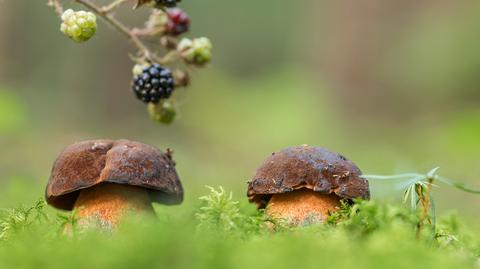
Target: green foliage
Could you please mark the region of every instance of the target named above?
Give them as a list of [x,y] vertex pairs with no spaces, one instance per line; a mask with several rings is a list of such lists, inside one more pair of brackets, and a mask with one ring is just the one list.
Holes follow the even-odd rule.
[[0,240],[7,240],[11,236],[22,231],[31,227],[32,226],[48,219],[44,211],[44,208],[46,204],[43,200],[39,200],[33,205],[29,207],[23,206],[23,205],[17,208],[11,209],[4,209],[0,214]]
[[425,174],[413,173],[383,176],[379,175],[363,175],[362,177],[372,180],[384,180],[401,179],[404,181],[405,189],[403,199],[404,203],[410,200],[410,208],[418,215],[419,219],[417,223],[417,238],[419,238],[424,229],[426,224],[430,225],[430,229],[434,238],[437,234],[436,227],[436,209],[434,199],[432,193],[432,188],[437,181],[459,189],[465,192],[475,194],[479,194],[480,190],[477,190],[467,187],[464,183],[451,180],[437,174],[439,167],[435,167]]
[[76,230],[78,222],[77,209],[74,209],[73,211],[66,213],[59,213],[57,216],[57,220],[59,224],[61,233],[62,232],[69,232],[74,233]]
[[219,186],[218,191],[212,187],[208,186],[207,187],[210,191],[210,195],[199,197],[200,200],[204,201],[204,206],[201,207],[196,215],[197,219],[200,221],[199,228],[215,228],[222,231],[229,232],[239,229],[239,224],[241,220],[241,215],[240,215],[237,201],[233,201],[232,193],[227,194],[223,188]]
[[[438,221],[438,232],[433,241],[428,237],[416,238],[417,215],[407,208],[385,204],[374,201],[358,201],[354,204],[343,202],[340,210],[332,214],[325,225],[272,230],[270,219],[241,205],[232,198],[232,194],[221,188],[209,188],[210,193],[200,198],[203,204],[199,207],[187,208],[188,212],[170,211],[168,218],[162,217],[157,220],[128,218],[114,233],[107,233],[94,229],[85,230],[81,233],[55,233],[69,225],[76,225],[75,213],[64,216],[59,220],[44,217],[44,202],[40,201],[31,207],[23,207],[6,211],[0,218],[1,223],[13,223],[14,228],[8,230],[8,235],[0,244],[0,268],[136,268],[250,268],[314,268],[323,267],[367,269],[378,268],[470,268],[474,269],[480,253],[478,235],[472,233],[452,214]],[[195,212],[197,223],[190,217]]]
[[[334,225],[334,226],[343,228],[354,237],[364,237],[376,232],[380,231],[401,229],[404,230],[410,230],[413,235],[416,227],[417,227],[419,219],[418,215],[405,208],[386,204],[382,204],[375,201],[369,201],[357,200],[352,206],[348,206],[346,203],[342,204],[342,208],[337,215],[338,221]],[[331,218],[328,223],[332,223]]]
[[196,213],[196,217],[199,222],[198,228],[222,233],[222,234],[239,235],[244,236],[253,233],[261,232],[263,223],[265,219],[264,215],[260,213],[252,215],[241,214],[238,201],[234,201],[232,192],[228,193],[221,187],[215,188],[208,186],[206,187],[210,190],[210,194],[199,198],[203,203],[203,204]]

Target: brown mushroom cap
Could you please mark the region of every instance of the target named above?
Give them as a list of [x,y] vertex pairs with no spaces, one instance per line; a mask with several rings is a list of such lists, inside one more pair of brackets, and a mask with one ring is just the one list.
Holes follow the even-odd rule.
[[72,210],[80,190],[91,187],[102,182],[107,182],[142,187],[148,189],[152,201],[167,204],[177,204],[183,201],[183,189],[175,169],[175,165],[169,153],[163,153],[156,148],[142,143],[126,140],[92,140],[76,143],[69,146],[62,152],[54,163],[49,181],[46,190],[46,199],[49,204],[59,209]]
[[370,195],[368,181],[360,177],[361,173],[360,169],[352,162],[338,154],[319,147],[314,147],[306,146],[289,147],[273,154],[265,160],[261,166],[257,169],[256,173],[248,183],[248,188],[247,195],[250,202],[256,203],[258,208],[265,208],[270,199],[273,194],[279,194],[291,192],[297,189],[306,188],[324,194],[328,194],[333,193],[342,198],[350,199],[357,198],[369,199]]

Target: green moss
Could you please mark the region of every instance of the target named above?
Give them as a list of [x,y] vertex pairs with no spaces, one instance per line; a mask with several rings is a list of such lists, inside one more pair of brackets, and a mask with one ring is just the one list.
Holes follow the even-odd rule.
[[[275,223],[277,230],[273,232],[268,218],[250,208],[245,208],[232,199],[231,195],[222,189],[212,189],[210,194],[201,198],[201,205],[185,207],[167,215],[160,208],[158,220],[127,218],[118,231],[111,233],[100,232],[96,230],[79,230],[68,236],[60,232],[65,222],[72,224],[71,218],[64,218],[60,221],[53,217],[37,218],[43,211],[42,207],[33,206],[35,214],[28,214],[25,222],[21,222],[16,230],[0,243],[0,268],[197,268],[319,268],[324,267],[339,268],[474,268],[480,254],[478,236],[472,233],[454,216],[450,215],[438,222],[435,237],[430,232],[417,239],[416,232],[417,216],[406,208],[370,201],[359,201],[353,206],[344,204],[341,210],[330,218],[327,224],[296,228]],[[24,216],[28,208],[11,211],[9,216],[17,214]],[[0,224],[9,218],[2,214]]]

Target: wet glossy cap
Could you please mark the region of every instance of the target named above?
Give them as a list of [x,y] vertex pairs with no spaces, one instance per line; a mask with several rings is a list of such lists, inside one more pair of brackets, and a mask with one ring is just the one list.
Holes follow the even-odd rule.
[[306,188],[324,194],[328,194],[333,193],[342,198],[350,199],[357,198],[369,199],[370,195],[368,181],[360,177],[361,173],[360,169],[352,162],[348,160],[343,156],[320,147],[313,147],[306,145],[302,146],[290,147],[274,153],[265,160],[248,183],[248,189],[247,194],[249,201],[256,204],[258,208],[265,208],[272,195],[291,192],[297,189]]
[[62,152],[54,163],[49,181],[46,190],[46,199],[49,204],[59,209],[72,210],[80,190],[91,187],[102,182],[107,182],[142,187],[149,190],[152,201],[167,204],[180,204],[183,200],[183,189],[175,168],[175,164],[171,157],[171,152],[164,153],[152,146],[128,140],[93,140],[76,143],[69,146]]

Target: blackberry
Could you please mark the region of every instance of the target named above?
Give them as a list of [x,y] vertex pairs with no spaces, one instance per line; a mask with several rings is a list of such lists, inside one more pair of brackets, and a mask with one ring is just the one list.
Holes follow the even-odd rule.
[[169,35],[175,36],[179,35],[188,31],[190,26],[190,20],[186,12],[178,8],[174,8],[169,10],[168,9],[167,15],[168,13],[168,21],[166,26],[166,30]]
[[180,55],[185,61],[185,62],[199,66],[202,66],[211,61],[212,55],[212,43],[208,38],[202,37],[200,38],[196,38],[192,40],[187,38],[182,39],[178,45],[177,50],[180,54]]
[[96,16],[92,12],[80,11],[75,12],[74,10],[68,9],[61,15],[62,22],[60,30],[66,35],[73,40],[77,42],[83,42],[89,40],[95,33],[97,29]]
[[162,66],[158,64],[153,64],[144,69],[140,74],[135,76],[132,88],[133,91],[139,100],[146,103],[158,103],[162,99],[168,99],[172,93],[175,85],[172,73],[169,69]]
[[156,5],[158,6],[169,7],[175,7],[178,1],[179,2],[181,1],[179,0],[154,0]]

